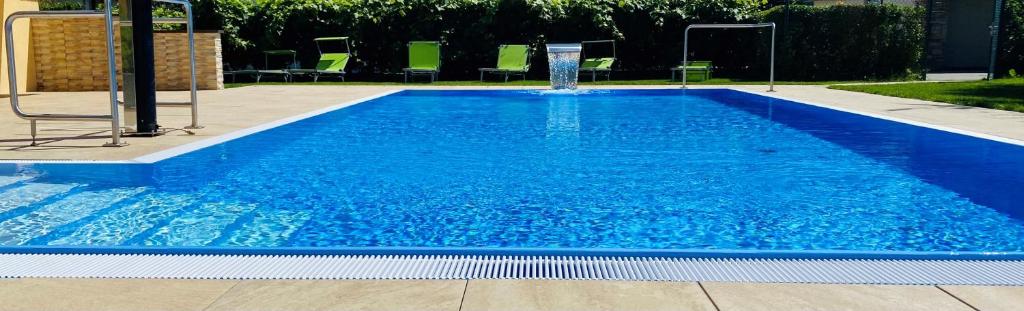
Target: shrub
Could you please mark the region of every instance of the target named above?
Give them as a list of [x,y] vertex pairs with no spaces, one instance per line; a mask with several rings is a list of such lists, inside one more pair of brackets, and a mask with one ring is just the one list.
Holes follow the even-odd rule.
[[886,5],[840,6],[825,7],[791,6],[787,24],[783,7],[777,7],[762,13],[759,20],[775,22],[779,28],[776,70],[779,78],[793,80],[880,80],[904,78],[919,72],[924,40],[923,18],[924,10],[919,8]]
[[1007,74],[1011,70],[1018,72],[1024,72],[1024,0],[1003,0],[1006,1],[1004,9],[1001,15],[1001,29],[999,41],[999,52],[997,62],[997,74]]
[[[535,48],[533,78],[547,76],[543,45],[549,42],[578,42],[582,40],[616,39],[618,48],[617,70],[627,71],[634,77],[668,77],[667,69],[682,61],[684,29],[692,23],[776,22],[779,26],[776,71],[779,79],[803,80],[889,79],[903,77],[918,71],[923,35],[923,14],[921,9],[890,6],[838,6],[821,8],[797,5],[790,6],[788,25],[782,7],[758,12],[768,2],[764,0],[193,0],[197,29],[223,29],[224,59],[237,68],[251,65],[263,67],[262,51],[272,49],[295,49],[302,66],[314,65],[317,55],[312,38],[326,36],[351,36],[355,58],[348,69],[362,79],[378,78],[382,74],[399,72],[405,65],[405,43],[411,40],[442,40],[442,74],[444,79],[474,79],[479,67],[494,66],[498,44],[529,44]],[[767,74],[769,31],[763,30],[703,30],[691,32],[690,51],[693,59],[705,59],[715,62],[717,76],[764,79]]]
[[[285,48],[297,50],[302,65],[315,63],[316,49],[312,41],[313,37],[346,35],[352,38],[356,59],[351,68],[356,74],[398,72],[405,64],[405,43],[411,40],[440,40],[444,44],[442,73],[446,78],[469,79],[476,77],[476,68],[494,65],[497,44],[527,43],[537,48],[533,61],[535,68],[543,68],[547,64],[541,47],[548,42],[574,42],[597,39],[617,39],[621,70],[641,70],[664,69],[681,61],[682,31],[691,22],[735,22],[752,17],[761,3],[757,0],[522,0],[197,0],[197,19],[202,18],[199,26],[224,29],[224,60],[239,68],[247,64],[262,66],[261,50]],[[547,71],[537,70],[534,75],[543,76]]]

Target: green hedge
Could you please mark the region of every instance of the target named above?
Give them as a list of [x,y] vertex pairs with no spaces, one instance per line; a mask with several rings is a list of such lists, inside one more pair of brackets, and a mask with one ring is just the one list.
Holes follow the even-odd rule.
[[[357,61],[352,70],[363,73],[397,72],[405,65],[405,42],[412,40],[441,40],[444,44],[442,73],[447,79],[476,77],[476,67],[493,66],[497,45],[504,43],[526,43],[539,48],[549,42],[574,42],[597,39],[617,39],[622,70],[639,71],[661,68],[680,61],[682,29],[693,21],[714,22],[734,22],[751,17],[757,10],[758,0],[630,0],[626,1],[594,0],[559,1],[537,0],[293,0],[200,0],[198,6],[208,10],[202,18],[206,26],[225,30],[225,58],[228,63],[261,65],[260,51],[267,49],[289,48],[299,50],[301,64],[312,64],[316,55],[313,37],[345,35],[352,37]],[[542,53],[535,53],[534,63],[538,68],[546,63]],[[544,70],[537,70],[536,76],[544,76]]]
[[1001,28],[999,56],[997,60],[998,64],[997,74],[1002,75],[1007,75],[1012,68],[1019,75],[1024,75],[1024,0],[1005,0],[1005,7],[1001,15]]
[[[923,10],[896,6],[838,6],[822,8],[792,5],[787,24],[782,6],[761,13],[765,0],[193,0],[198,29],[220,29],[224,31],[224,59],[235,67],[262,66],[262,49],[296,49],[302,66],[312,66],[316,59],[315,36],[351,36],[356,58],[349,68],[360,79],[378,79],[381,73],[398,72],[405,64],[405,42],[412,40],[442,40],[443,45],[442,79],[474,79],[479,67],[494,66],[497,45],[504,43],[526,43],[538,48],[549,42],[574,42],[597,39],[616,39],[618,48],[617,77],[668,77],[667,69],[682,61],[684,28],[691,23],[725,23],[774,21],[779,25],[776,72],[779,79],[801,80],[891,79],[904,77],[918,71],[923,37]],[[711,59],[716,65],[716,76],[763,79],[767,74],[768,30],[700,30],[691,32],[690,53],[694,59]],[[533,79],[547,77],[546,59],[539,48],[534,59]]]
[[761,14],[760,20],[774,22],[779,26],[780,36],[777,48],[777,59],[776,68],[779,78],[794,80],[874,80],[897,79],[911,76],[919,72],[923,48],[924,32],[923,27],[924,9],[890,5],[869,5],[865,6],[833,6],[825,7],[791,6],[787,22],[783,7],[776,7]]

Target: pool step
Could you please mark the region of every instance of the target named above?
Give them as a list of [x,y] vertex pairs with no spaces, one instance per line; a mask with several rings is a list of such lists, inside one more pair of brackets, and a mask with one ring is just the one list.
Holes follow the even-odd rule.
[[176,216],[164,225],[160,227],[143,241],[142,244],[161,246],[171,245],[178,246],[202,246],[207,245],[222,235],[225,228],[236,222],[238,218],[246,215],[254,209],[257,205],[249,203],[225,203],[204,203]]
[[0,192],[0,214],[5,214],[41,201],[52,196],[65,193],[75,187],[74,185],[35,183],[25,183],[4,191]]
[[120,245],[131,238],[159,225],[161,221],[166,222],[168,218],[174,216],[184,207],[194,203],[194,197],[186,195],[166,195],[150,193],[95,218],[88,222],[73,228],[49,241],[48,245],[74,245],[113,246]]
[[830,260],[810,259],[624,257],[526,256],[422,255],[172,255],[149,254],[0,254],[0,277],[101,278],[268,279],[553,279],[576,280],[685,281],[857,284],[1000,285],[1024,285],[1024,261],[976,260],[882,260],[860,259]]
[[[88,216],[113,204],[142,192],[143,188],[116,188],[107,190],[93,191],[83,191],[71,194],[52,202],[45,200],[35,201],[33,208],[24,208],[18,215],[11,215],[0,223],[0,245],[21,245],[37,237],[43,236],[62,226]],[[62,193],[69,193],[69,190]]]

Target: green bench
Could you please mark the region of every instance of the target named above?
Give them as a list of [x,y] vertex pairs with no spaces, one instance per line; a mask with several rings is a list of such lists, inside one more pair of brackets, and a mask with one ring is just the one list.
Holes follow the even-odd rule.
[[671,81],[676,81],[677,73],[683,71],[685,67],[687,81],[703,81],[711,79],[712,61],[690,61],[685,65],[680,65],[671,69],[672,75]]

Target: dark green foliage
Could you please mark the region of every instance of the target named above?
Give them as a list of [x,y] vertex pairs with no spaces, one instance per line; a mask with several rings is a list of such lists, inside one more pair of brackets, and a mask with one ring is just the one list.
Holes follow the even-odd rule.
[[833,6],[825,7],[791,6],[787,25],[783,7],[776,7],[762,13],[760,19],[775,22],[779,28],[776,70],[780,79],[805,80],[881,80],[905,78],[919,71],[923,40],[923,9],[910,7],[887,5],[869,5],[865,6]]
[[[760,4],[760,0],[572,0],[404,0],[196,0],[198,7],[213,9],[210,15],[197,8],[197,17],[215,28],[218,22],[225,33],[225,60],[237,68],[247,65],[261,66],[260,50],[285,48],[298,50],[302,65],[314,63],[316,56],[312,38],[322,36],[352,36],[356,60],[349,68],[357,74],[397,73],[405,64],[405,43],[411,40],[440,40],[443,44],[442,75],[449,79],[476,77],[476,68],[494,66],[498,44],[529,44],[536,48],[533,60],[534,68],[544,68],[547,64],[541,47],[548,42],[578,42],[582,40],[618,39],[619,64],[617,70],[663,70],[682,59],[682,34],[685,26],[696,21],[726,23],[752,18]],[[537,69],[533,76],[544,76],[546,71]],[[731,50],[745,50],[743,46],[733,44]]]
[[[902,78],[917,71],[921,53],[923,12],[919,9],[889,6],[843,6],[820,8],[798,5],[790,6],[789,25],[784,25],[782,6],[760,13],[767,1],[762,0],[193,0],[198,29],[223,30],[224,59],[234,67],[263,66],[262,50],[293,49],[298,51],[300,63],[307,67],[315,63],[317,56],[313,38],[324,36],[351,36],[356,57],[348,68],[354,75],[370,79],[388,79],[381,74],[399,72],[406,64],[406,42],[413,40],[438,40],[442,42],[442,78],[447,79],[474,79],[478,68],[494,66],[498,44],[529,44],[535,48],[531,78],[546,77],[543,45],[549,42],[578,42],[582,40],[615,39],[618,47],[617,78],[668,77],[668,69],[682,61],[684,28],[691,23],[726,23],[772,21],[779,24],[779,44],[777,48],[777,78],[796,80],[850,80]],[[711,60],[716,64],[716,76],[752,79],[766,79],[769,35],[767,30],[702,30],[691,31],[690,51],[692,59]],[[611,51],[592,51],[605,57]]]
[[1024,0],[1005,0],[1005,6],[1001,16],[1000,46],[996,73],[1000,75],[1007,75],[1012,68],[1017,74],[1024,73]]

